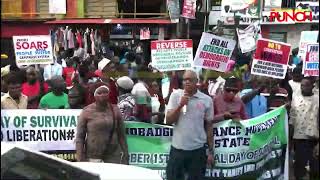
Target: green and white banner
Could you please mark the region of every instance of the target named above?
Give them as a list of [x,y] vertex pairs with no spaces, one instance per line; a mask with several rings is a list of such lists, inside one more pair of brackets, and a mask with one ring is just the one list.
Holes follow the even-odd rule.
[[[207,169],[206,176],[211,179],[287,179],[287,165],[285,165],[287,144],[287,118],[285,108],[281,107],[259,117],[243,121],[239,123],[228,120],[215,124],[213,128],[215,152],[214,153],[215,166],[211,169]],[[21,145],[36,150],[45,152],[72,161],[75,159],[75,147],[76,123],[81,110],[63,110],[1,110],[1,141],[6,141]],[[156,170],[165,178],[165,173],[166,163],[169,158],[169,152],[171,144],[171,138],[173,134],[172,127],[168,126],[158,125],[136,122],[126,122],[126,131],[130,157],[129,164],[144,167]]]

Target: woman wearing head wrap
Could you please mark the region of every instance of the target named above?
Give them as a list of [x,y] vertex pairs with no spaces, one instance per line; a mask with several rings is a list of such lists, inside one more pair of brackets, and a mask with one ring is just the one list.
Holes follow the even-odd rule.
[[125,136],[124,125],[121,114],[119,108],[115,105],[111,104],[109,100],[109,88],[103,85],[97,88],[94,93],[95,102],[84,108],[80,116],[79,121],[77,125],[76,146],[77,160],[80,161],[100,162],[113,163],[119,163],[128,164],[128,150]]

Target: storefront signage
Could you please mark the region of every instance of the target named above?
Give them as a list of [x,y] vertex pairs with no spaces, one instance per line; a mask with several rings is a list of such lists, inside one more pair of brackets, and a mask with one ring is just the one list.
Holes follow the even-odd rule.
[[304,66],[304,76],[319,76],[319,43],[315,43],[317,44],[309,44],[307,45],[307,49],[305,61]]
[[182,15],[181,16],[188,19],[195,19],[196,7],[196,0],[184,0],[183,8],[182,13]]
[[49,64],[53,63],[53,55],[52,51],[53,51],[51,43],[51,39],[49,35],[41,35],[37,36],[13,36],[14,49],[15,49],[16,64],[19,66],[25,65],[42,64]]
[[236,14],[237,15],[242,17],[259,18],[260,16],[260,0],[250,1],[229,0],[228,0],[222,0],[221,7],[221,16],[226,17],[233,17],[234,15],[235,12]]
[[295,9],[290,10],[278,9],[273,9],[272,11],[271,9],[270,17],[271,17],[270,21],[274,21],[272,20],[275,19],[279,22],[282,23],[282,22],[286,22],[289,20],[296,22],[306,22],[307,20],[312,21],[312,11],[303,10]]
[[[249,25],[254,22],[258,20],[260,20],[260,24],[264,25],[269,24],[295,24],[295,21],[294,21],[289,18],[285,21],[281,22],[276,19],[278,18],[274,18],[271,16],[271,12],[273,11],[263,11],[262,14],[261,18],[242,17],[240,17],[239,25]],[[225,25],[234,25],[234,17],[222,17]],[[214,17],[210,16],[210,18],[220,18],[218,17]],[[210,21],[212,21],[211,19]],[[213,23],[212,25],[214,25]]]
[[192,69],[193,53],[193,45],[192,40],[181,40],[177,39],[179,40],[172,40],[152,41],[151,44],[151,48],[152,66],[162,72],[168,71],[185,70]]
[[[260,20],[262,25],[273,24],[286,24],[307,23],[314,23],[319,22],[319,6],[315,7],[314,5],[313,8],[309,8],[313,11],[308,10],[304,10],[304,11],[297,9],[296,10],[292,9],[283,10],[278,12],[272,11],[262,11],[261,18],[255,18],[243,16],[240,17],[239,25],[248,25],[252,23],[257,20]],[[234,18],[233,14],[232,16],[224,17],[217,14],[219,13],[210,13],[209,20],[210,25],[215,25],[217,24],[217,20],[223,20],[225,25],[234,25]],[[221,14],[223,14],[223,10],[222,9]],[[282,17],[278,17],[279,14]],[[310,21],[311,19],[312,17],[312,21]],[[298,21],[295,20],[298,19]],[[215,11],[210,11],[213,12]],[[311,16],[308,15],[310,14]]]
[[222,72],[226,72],[228,64],[228,62],[230,59],[236,43],[234,40],[221,37],[211,34],[203,32],[194,60],[194,66],[213,70]]
[[264,7],[267,8],[281,8],[282,0],[265,0],[264,3]]
[[150,39],[150,29],[148,28],[143,28],[141,29],[140,30],[140,40],[146,40]]
[[312,2],[308,1],[304,1],[302,2],[296,2],[296,8],[299,9],[305,9],[310,11],[311,10],[312,14],[312,18],[311,22],[308,18],[305,22],[302,23],[319,23],[319,2]]
[[285,43],[262,38],[258,40],[257,45],[256,51],[253,59],[251,71],[251,74],[270,77],[280,79],[284,79],[287,71],[287,67],[291,50],[291,45],[286,43]]

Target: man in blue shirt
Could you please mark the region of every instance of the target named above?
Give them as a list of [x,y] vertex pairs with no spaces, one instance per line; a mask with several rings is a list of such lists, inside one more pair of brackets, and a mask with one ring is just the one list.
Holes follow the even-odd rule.
[[263,77],[253,76],[244,89],[240,92],[241,100],[245,103],[247,115],[250,117],[248,118],[253,118],[261,115],[267,112],[267,99],[263,96],[259,94],[265,89],[265,85],[266,83],[264,78]]

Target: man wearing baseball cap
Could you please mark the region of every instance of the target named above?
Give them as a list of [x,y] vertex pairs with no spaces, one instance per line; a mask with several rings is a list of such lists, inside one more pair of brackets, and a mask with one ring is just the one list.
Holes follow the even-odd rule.
[[106,58],[103,58],[98,64],[98,70],[96,70],[95,74],[99,77],[98,81],[89,87],[89,95],[88,102],[85,104],[90,104],[94,102],[95,100],[93,94],[94,90],[99,87],[103,85],[104,85],[108,86],[110,90],[109,95],[109,99],[112,104],[117,104],[118,100],[117,99],[118,93],[115,80],[112,78],[108,76],[108,73],[115,71],[115,64],[110,60]]

